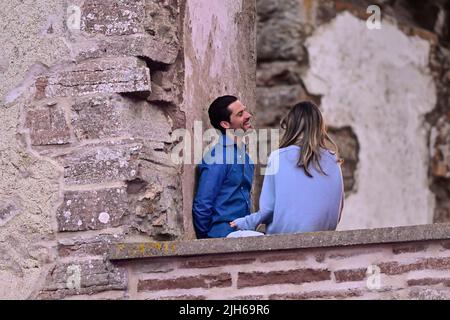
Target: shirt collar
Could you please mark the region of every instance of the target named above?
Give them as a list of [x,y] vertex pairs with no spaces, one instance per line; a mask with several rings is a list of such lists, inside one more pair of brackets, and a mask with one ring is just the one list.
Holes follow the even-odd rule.
[[233,139],[227,135],[225,134],[221,134],[221,136],[219,138],[219,143],[224,146],[233,146],[235,143]]

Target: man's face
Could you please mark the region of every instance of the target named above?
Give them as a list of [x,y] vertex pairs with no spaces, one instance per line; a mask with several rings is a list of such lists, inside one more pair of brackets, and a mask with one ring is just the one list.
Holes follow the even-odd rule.
[[223,122],[226,129],[232,129],[236,130],[240,129],[245,132],[252,128],[250,120],[253,116],[248,112],[246,111],[246,107],[238,100],[233,103],[228,106],[228,107],[231,112],[230,118],[230,122]]

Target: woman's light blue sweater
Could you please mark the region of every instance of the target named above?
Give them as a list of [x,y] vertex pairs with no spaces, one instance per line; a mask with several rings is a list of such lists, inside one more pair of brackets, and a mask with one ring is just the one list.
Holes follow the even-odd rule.
[[248,216],[234,220],[239,230],[255,230],[259,224],[266,223],[266,234],[292,233],[335,230],[339,221],[341,209],[343,205],[343,182],[341,169],[334,154],[324,149],[321,152],[320,166],[327,175],[323,175],[311,164],[308,171],[314,176],[309,178],[301,167],[297,166],[300,153],[300,147],[292,145],[272,152],[269,158],[260,198],[260,210]]

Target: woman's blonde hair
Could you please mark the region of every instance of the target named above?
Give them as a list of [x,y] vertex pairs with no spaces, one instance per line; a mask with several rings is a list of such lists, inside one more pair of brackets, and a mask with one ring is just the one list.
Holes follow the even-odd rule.
[[304,169],[305,174],[309,177],[313,177],[309,170],[309,166],[311,162],[320,173],[327,175],[323,170],[320,164],[321,154],[321,149],[325,149],[336,155],[338,159],[338,163],[342,164],[342,159],[339,159],[337,146],[327,133],[327,129],[323,119],[322,114],[318,107],[313,102],[305,101],[295,105],[281,121],[281,128],[285,130],[280,142],[280,148],[284,148],[295,144],[301,148],[300,156],[297,165]]

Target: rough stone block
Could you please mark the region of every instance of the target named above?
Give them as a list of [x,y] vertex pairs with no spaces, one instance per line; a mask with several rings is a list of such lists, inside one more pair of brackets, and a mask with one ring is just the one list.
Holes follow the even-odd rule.
[[89,238],[85,239],[81,238],[75,239],[67,239],[59,240],[58,245],[58,255],[61,257],[75,257],[98,256],[103,256],[107,254],[108,248],[111,244],[116,242],[123,241],[124,237],[121,235],[113,234],[115,235],[100,235],[93,238]]
[[95,58],[121,56],[138,56],[147,58],[153,61],[168,64],[174,63],[178,55],[179,50],[179,46],[174,44],[168,44],[156,39],[152,36],[144,34],[134,34],[136,35],[122,36],[112,36],[104,39],[86,40],[80,41],[73,44],[71,46],[77,60],[91,59]]
[[259,108],[259,111],[256,115],[256,122],[263,126],[278,126],[281,119],[293,105],[303,100],[310,100],[310,97],[301,85],[281,85],[283,86],[265,87],[258,87],[256,91],[257,104]]
[[[151,95],[146,100],[151,101],[165,102],[171,104],[175,106],[179,106],[182,102],[182,97],[183,95],[180,89],[183,87],[184,76],[182,72],[181,72],[184,68],[178,59],[175,63],[169,66],[163,70],[158,70],[152,73],[152,91]],[[164,110],[168,109],[167,105]]]
[[128,35],[143,31],[144,7],[143,0],[86,0],[83,5],[81,10],[82,14],[81,19],[81,30],[92,34],[115,35]]
[[37,298],[44,299],[61,299],[67,296],[85,294],[91,294],[111,290],[125,290],[127,287],[127,279],[126,270],[114,267],[111,263],[100,260],[92,260],[81,262],[75,261],[72,263],[59,264],[53,267],[47,276],[45,289],[40,292]]
[[299,64],[295,61],[275,61],[277,62],[265,63],[259,63],[257,71],[257,86],[269,87],[277,85],[293,85],[301,83],[301,69]]
[[168,102],[170,103],[174,101],[175,97],[170,88],[164,88],[160,86],[153,84],[152,87],[152,92],[148,98],[147,100],[150,101],[157,101]]
[[180,11],[177,0],[166,1],[144,0],[123,0],[117,1],[87,0],[82,7],[81,30],[96,37],[88,40],[81,38],[70,44],[77,60],[115,56],[142,56],[157,62],[168,64],[174,63],[179,51],[178,28]]
[[358,165],[359,159],[359,150],[360,148],[358,139],[356,135],[351,127],[347,126],[347,127],[338,128],[334,128],[330,127],[329,132],[330,136],[337,145],[338,147],[339,155],[344,161],[342,168],[342,171],[344,183],[344,188],[345,192],[349,192],[354,190],[355,182],[355,173]]
[[133,227],[142,232],[158,240],[173,240],[181,235],[180,224],[180,212],[182,212],[182,196],[180,190],[181,183],[179,173],[173,168],[146,161],[142,163],[141,172],[142,179],[146,183],[134,194],[128,194],[134,214],[133,219]]
[[223,257],[214,257],[206,256],[202,257],[196,256],[196,257],[183,260],[180,265],[180,268],[205,268],[218,267],[228,265],[241,265],[253,263],[255,260],[255,258],[243,256],[237,257],[233,256]]
[[71,231],[92,230],[103,229],[109,227],[116,227],[122,224],[123,217],[128,214],[128,206],[126,188],[112,188],[108,189],[87,191],[65,191],[63,204],[59,207],[57,213],[58,231]]
[[73,96],[96,93],[125,93],[138,92],[151,93],[150,70],[146,67],[145,62],[137,58],[131,57],[119,57],[111,58],[95,59],[55,68],[51,74],[38,78],[37,82],[46,84],[42,86],[46,97],[67,96]]
[[304,38],[302,24],[297,17],[291,17],[291,19],[271,19],[264,23],[258,23],[259,33],[257,40],[258,61],[290,60],[299,61],[306,60],[307,54],[305,49],[303,46]]
[[154,36],[156,39],[160,39],[164,43],[177,45],[179,41],[178,38],[178,27],[179,11],[178,0],[145,0],[145,11],[144,28],[147,33]]
[[92,184],[117,181],[129,180],[133,179],[138,175],[139,167],[138,161],[139,153],[142,148],[142,144],[138,143],[133,143],[127,142],[112,142],[105,144],[100,144],[81,149],[77,149],[72,153],[58,157],[64,168],[64,182],[69,185],[86,184]]
[[68,144],[70,141],[70,130],[67,124],[64,110],[57,104],[53,105],[47,105],[28,109],[26,112],[26,127],[30,129],[31,144],[35,146],[56,145]]
[[93,97],[85,97],[77,98],[75,102],[71,107],[71,122],[76,139],[80,141],[92,139],[99,139],[113,137],[129,137],[146,139],[155,141],[170,142],[171,126],[162,109],[145,101],[137,102],[125,97],[118,95],[100,95]]
[[431,143],[430,143],[432,155],[432,173],[435,177],[439,177],[450,178],[450,122],[449,118],[444,114],[437,122],[436,126],[432,128],[431,133]]

